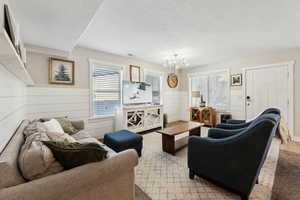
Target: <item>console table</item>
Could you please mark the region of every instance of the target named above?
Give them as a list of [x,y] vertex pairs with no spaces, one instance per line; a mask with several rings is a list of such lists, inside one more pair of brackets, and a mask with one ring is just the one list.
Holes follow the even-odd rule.
[[210,107],[191,107],[190,110],[190,121],[198,122],[203,123],[207,126],[214,127],[216,124],[216,110]]
[[156,128],[163,127],[163,106],[161,105],[135,105],[133,106],[123,106],[123,128],[129,130],[133,132],[140,132],[150,130]]

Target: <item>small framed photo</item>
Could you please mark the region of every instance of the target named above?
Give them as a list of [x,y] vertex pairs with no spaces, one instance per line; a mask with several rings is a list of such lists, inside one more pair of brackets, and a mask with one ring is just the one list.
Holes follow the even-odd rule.
[[75,65],[74,61],[66,60],[62,59],[54,58],[51,57],[49,60],[49,83],[52,84],[59,84],[70,85],[74,85],[74,69]]
[[130,65],[130,81],[133,82],[138,82],[142,81],[140,79],[140,67],[138,66]]
[[231,75],[231,86],[242,86],[242,74],[233,74],[235,75]]

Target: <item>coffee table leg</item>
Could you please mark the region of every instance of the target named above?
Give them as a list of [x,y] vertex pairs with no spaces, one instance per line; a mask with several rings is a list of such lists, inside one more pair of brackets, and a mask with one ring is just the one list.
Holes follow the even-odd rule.
[[164,134],[162,134],[162,147],[163,151],[169,153],[173,155],[175,155],[175,137],[173,136],[168,135]]
[[195,135],[196,136],[201,136],[201,127],[197,128],[194,129],[189,131],[189,136]]

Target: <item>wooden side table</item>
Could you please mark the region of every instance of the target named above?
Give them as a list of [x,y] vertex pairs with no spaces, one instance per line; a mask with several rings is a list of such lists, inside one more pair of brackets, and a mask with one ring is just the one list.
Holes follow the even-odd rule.
[[203,124],[207,126],[214,127],[216,124],[216,110],[211,107],[191,107],[190,110],[190,121],[200,122],[201,123],[205,123]]

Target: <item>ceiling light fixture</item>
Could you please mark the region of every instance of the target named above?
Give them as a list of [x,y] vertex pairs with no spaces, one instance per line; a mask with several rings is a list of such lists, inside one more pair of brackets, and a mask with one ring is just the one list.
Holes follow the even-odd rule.
[[171,59],[167,59],[165,64],[164,66],[168,67],[170,69],[170,73],[174,73],[176,72],[176,68],[185,67],[189,66],[189,65],[184,57],[180,57],[178,54],[174,54],[172,58]]

